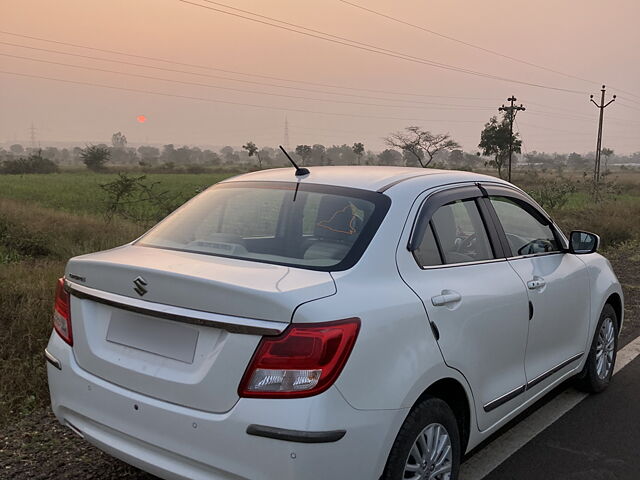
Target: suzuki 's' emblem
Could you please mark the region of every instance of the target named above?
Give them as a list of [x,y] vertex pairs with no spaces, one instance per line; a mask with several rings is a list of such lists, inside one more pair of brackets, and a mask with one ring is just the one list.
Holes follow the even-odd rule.
[[147,284],[147,282],[143,277],[139,276],[133,280],[134,287],[134,290],[141,296],[145,295],[148,291],[145,287]]

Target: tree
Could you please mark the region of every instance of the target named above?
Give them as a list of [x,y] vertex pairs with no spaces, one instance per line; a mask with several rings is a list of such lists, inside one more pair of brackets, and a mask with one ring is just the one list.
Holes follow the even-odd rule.
[[[497,117],[493,116],[485,126],[481,134],[481,140],[478,146],[482,149],[483,155],[492,157],[494,158],[487,163],[497,169],[499,177],[502,178],[502,168],[508,160],[510,143],[510,128],[508,120],[505,116],[500,122]],[[519,134],[517,132],[513,134],[513,153],[520,153],[522,141],[518,138]]]
[[138,154],[140,155],[141,159],[144,163],[149,165],[157,163],[160,155],[160,152],[158,148],[150,146],[140,146],[137,150]]
[[26,159],[22,157],[21,158],[5,160],[4,162],[0,162],[0,173],[9,174],[31,174],[38,173],[42,174],[57,173],[59,170],[58,165],[51,160],[43,157],[41,149],[32,153]]
[[448,157],[447,162],[451,167],[456,168],[460,168],[465,166],[465,160],[464,152],[459,149],[455,149],[450,152]]
[[326,149],[324,145],[320,144],[314,144],[312,147],[312,163],[318,165],[324,165],[325,161]]
[[224,146],[220,151],[226,163],[234,163],[239,161],[239,156],[231,146]]
[[[444,134],[434,134],[417,126],[410,126],[405,128],[405,132],[397,132],[385,138],[387,145],[398,148],[405,152],[410,153],[420,164],[424,168],[428,167],[439,152],[447,150],[452,150],[460,147],[459,143],[454,141],[448,133]],[[428,158],[426,162],[424,160],[425,153]]]
[[262,161],[259,154],[258,147],[252,142],[250,141],[246,144],[241,147],[246,150],[248,154],[249,157],[256,156],[258,160],[258,165],[259,169],[262,169]]
[[295,153],[301,157],[302,161],[302,165],[304,166],[311,156],[313,151],[311,146],[307,145],[298,145],[295,150]]
[[120,132],[117,132],[112,135],[112,144],[114,148],[125,148],[127,145],[127,140],[125,135]]
[[14,144],[10,146],[10,150],[13,154],[17,154],[18,155],[24,153],[24,147],[20,144]]
[[571,168],[580,169],[585,167],[587,162],[585,158],[584,158],[579,154],[575,152],[573,152],[568,156],[567,161],[567,166]]
[[604,173],[606,174],[608,170],[608,166],[609,160],[612,155],[614,155],[614,150],[609,148],[602,148],[601,153],[605,158],[605,164]]
[[387,149],[383,151],[378,155],[378,163],[381,165],[390,165],[395,166],[399,165],[402,160],[402,155],[396,150],[391,149]]
[[357,161],[358,165],[360,165],[362,156],[363,155],[365,150],[364,148],[364,144],[360,142],[357,142],[353,144],[352,148],[353,152],[357,157]]
[[100,146],[90,145],[81,150],[80,156],[87,168],[93,171],[103,171],[106,163],[110,160],[111,153],[106,146]]

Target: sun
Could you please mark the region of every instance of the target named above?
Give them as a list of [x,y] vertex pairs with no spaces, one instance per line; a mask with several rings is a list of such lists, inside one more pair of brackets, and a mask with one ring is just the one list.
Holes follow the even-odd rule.
[[139,123],[145,123],[147,119],[145,115],[140,115],[136,117],[136,119],[138,122]]

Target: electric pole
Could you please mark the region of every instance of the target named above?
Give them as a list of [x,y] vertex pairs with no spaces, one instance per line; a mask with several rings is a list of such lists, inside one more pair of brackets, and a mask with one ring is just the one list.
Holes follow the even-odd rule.
[[600,105],[593,100],[594,95],[590,95],[590,100],[599,110],[599,123],[597,140],[595,164],[594,167],[594,194],[597,198],[599,184],[600,172],[600,164],[602,144],[603,118],[605,108],[616,100],[616,95],[613,95],[612,99],[607,103],[605,105],[605,97],[606,89],[604,84],[601,90],[601,96]]
[[513,94],[511,97],[506,100],[510,102],[510,106],[505,106],[504,104],[498,108],[498,111],[504,111],[508,115],[510,126],[509,151],[508,174],[508,181],[511,182],[512,159],[513,149],[513,125],[515,118],[517,112],[527,110],[521,103],[520,106],[513,105],[517,100]]

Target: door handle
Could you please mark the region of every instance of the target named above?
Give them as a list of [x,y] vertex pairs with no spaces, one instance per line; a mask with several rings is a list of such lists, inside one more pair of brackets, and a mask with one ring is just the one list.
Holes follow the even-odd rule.
[[546,281],[544,279],[540,278],[536,278],[527,282],[527,285],[528,289],[532,290],[539,289],[545,286],[546,285]]
[[442,306],[454,303],[461,301],[462,297],[458,292],[449,291],[445,290],[441,295],[432,296],[431,301],[434,306]]

